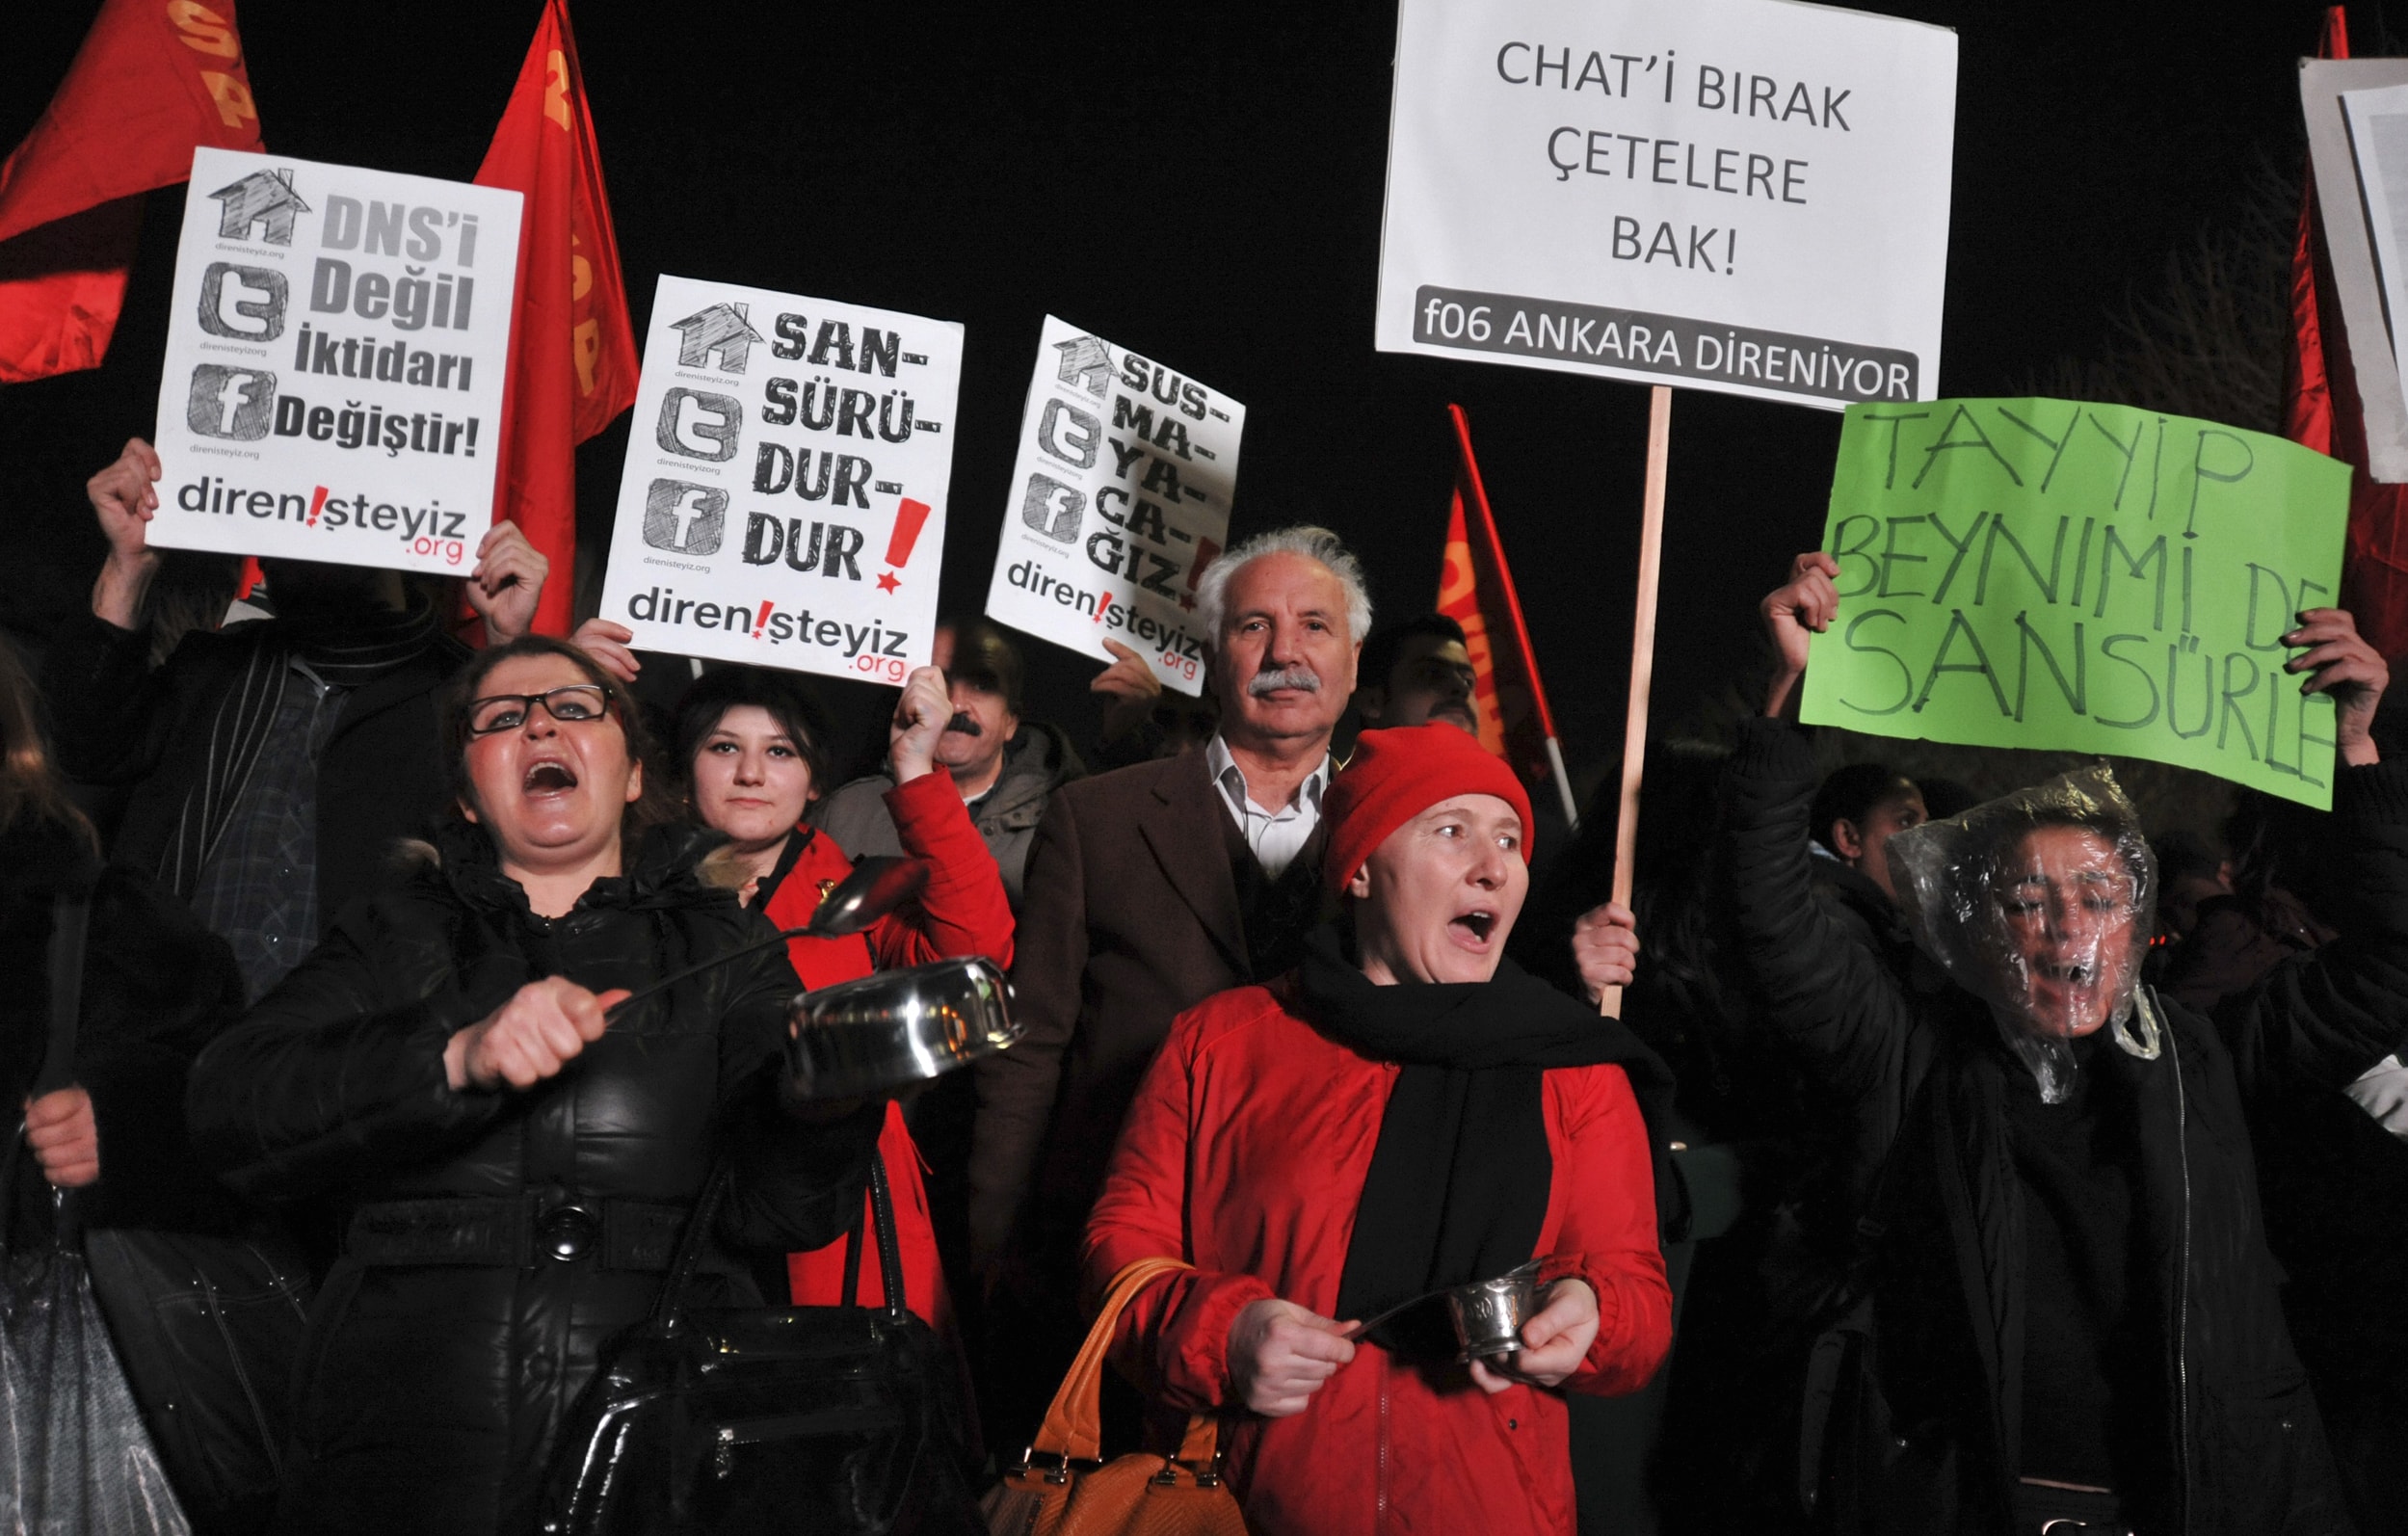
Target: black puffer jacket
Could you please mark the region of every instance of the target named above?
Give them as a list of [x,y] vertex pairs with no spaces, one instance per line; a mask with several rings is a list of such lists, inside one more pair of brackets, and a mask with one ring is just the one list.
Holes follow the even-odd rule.
[[[1839,942],[1827,912],[1809,898],[1806,832],[1816,774],[1805,732],[1771,722],[1750,723],[1732,769],[1729,831],[1742,953],[1772,1026],[1809,1060],[1827,1089],[1858,1106],[1867,1146],[1888,1146],[1869,1258],[1885,1435],[1848,1448],[1865,1501],[1849,1529],[2005,1533],[2021,1432],[2023,1344],[2028,1329],[2048,1324],[2024,1316],[2022,1187],[2011,1158],[2003,1103],[2011,1066],[1983,1005],[1958,988],[1914,993],[1863,945]],[[2181,1005],[2163,1005],[2167,1040],[2157,1061],[2110,1055],[2139,1122],[2133,1241],[2153,1276],[2173,1420],[2164,1426],[2164,1464],[2181,1471],[2168,1489],[2126,1491],[2167,1528],[2200,1536],[2312,1536],[2347,1529],[2324,1436],[2281,1312],[2278,1271],[2266,1249],[2243,1105],[2287,1084],[2342,1085],[2408,1036],[2408,765],[2340,768],[2335,800],[2354,866],[2355,930],[2318,956],[2281,967],[2225,1015],[2226,1036]]]
[[[239,1191],[279,1198],[328,1194],[350,1211],[345,1253],[323,1288],[298,1387],[296,1438],[279,1531],[526,1531],[556,1431],[608,1339],[649,1308],[680,1219],[700,1191],[722,1133],[735,1146],[735,1177],[703,1304],[759,1305],[747,1263],[833,1241],[860,1211],[879,1111],[822,1127],[791,1121],[777,1108],[771,1065],[797,983],[781,945],[705,973],[640,1005],[554,1079],[528,1093],[450,1090],[441,1057],[446,1040],[533,980],[557,973],[592,989],[631,988],[768,931],[765,919],[695,878],[694,861],[716,834],[656,830],[625,877],[597,881],[569,915],[538,919],[476,829],[455,822],[440,835],[440,863],[345,913],[322,945],[196,1064],[187,1106],[197,1145]],[[575,1257],[548,1257],[557,1237]]]

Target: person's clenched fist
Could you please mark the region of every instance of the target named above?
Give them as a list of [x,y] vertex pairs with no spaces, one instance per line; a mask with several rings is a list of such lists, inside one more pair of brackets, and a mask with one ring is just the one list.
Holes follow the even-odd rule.
[[146,524],[151,520],[160,505],[155,484],[162,477],[163,465],[154,448],[142,438],[129,438],[119,457],[89,479],[86,490],[113,559],[124,561],[155,559],[155,553],[147,549]]
[[498,519],[484,536],[477,550],[478,564],[465,581],[464,599],[485,624],[488,644],[503,645],[523,635],[532,627],[548,569],[548,559],[534,547],[516,522]]
[[889,763],[898,783],[908,782],[934,770],[934,754],[939,739],[954,713],[944,674],[932,666],[914,669],[907,678],[890,726]]
[[82,1187],[96,1182],[100,1173],[98,1134],[92,1101],[85,1088],[72,1085],[29,1100],[25,1112],[26,1138],[47,1182],[60,1189]]
[[1320,1316],[1300,1306],[1283,1300],[1261,1300],[1243,1309],[1232,1322],[1228,1344],[1229,1372],[1238,1399],[1251,1411],[1270,1417],[1286,1417],[1302,1412],[1321,1386],[1355,1357],[1356,1344],[1344,1336],[1347,1326]]
[[553,1076],[607,1030],[606,1009],[630,994],[623,989],[597,993],[558,976],[526,984],[494,1013],[454,1034],[444,1052],[447,1078],[452,1089],[529,1089]]
[[1633,979],[1640,943],[1632,912],[1622,905],[1608,902],[1581,914],[1575,922],[1572,942],[1576,967],[1592,1005],[1598,1002],[1604,989],[1627,987]]
[[1768,689],[1763,713],[1770,718],[1782,714],[1808,664],[1812,635],[1826,631],[1836,616],[1839,602],[1835,582],[1840,571],[1837,561],[1825,552],[1812,551],[1798,555],[1791,563],[1788,582],[1766,596],[1760,605],[1760,616],[1779,660]]

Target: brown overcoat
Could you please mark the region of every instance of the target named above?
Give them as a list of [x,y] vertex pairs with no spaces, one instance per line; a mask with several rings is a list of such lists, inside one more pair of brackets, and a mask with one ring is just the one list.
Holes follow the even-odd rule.
[[970,1161],[972,1262],[983,1271],[1000,1256],[1016,1226],[1067,1263],[1138,1082],[1178,1015],[1216,992],[1253,982],[1238,890],[1228,849],[1229,809],[1210,781],[1204,752],[1195,751],[1067,783],[1054,793],[1029,855],[1013,973],[1016,1015],[1027,1032],[1018,1046],[977,1065],[978,1108]]

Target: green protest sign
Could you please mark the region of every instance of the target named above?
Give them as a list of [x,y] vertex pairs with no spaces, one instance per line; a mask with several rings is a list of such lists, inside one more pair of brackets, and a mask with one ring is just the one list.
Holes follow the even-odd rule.
[[1813,642],[1802,718],[1865,732],[1963,744],[2119,754],[2197,769],[2318,808],[2329,808],[2334,760],[2332,703],[2302,696],[2280,641],[2299,610],[2336,602],[2350,483],[2346,465],[2278,437],[2131,408],[2043,399],[1969,399],[1856,405],[1845,413],[1823,547],[1839,563],[1838,619]]

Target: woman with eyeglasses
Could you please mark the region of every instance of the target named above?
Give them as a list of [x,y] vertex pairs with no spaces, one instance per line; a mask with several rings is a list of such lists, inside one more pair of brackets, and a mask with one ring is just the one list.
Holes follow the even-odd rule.
[[[781,930],[807,923],[826,891],[852,870],[852,860],[828,833],[803,820],[831,776],[824,716],[798,675],[760,669],[727,666],[709,672],[687,690],[676,710],[676,759],[689,775],[691,815],[729,839],[713,861],[727,863],[747,903]],[[906,854],[925,861],[930,879],[918,901],[855,937],[790,940],[789,956],[805,986],[817,989],[889,968],[978,954],[1008,967],[1012,960],[1013,919],[1000,870],[948,774],[937,770],[932,753],[953,711],[941,673],[927,667],[910,675],[890,725],[888,761],[896,783],[885,796]],[[889,1106],[881,1145],[894,1192],[907,1298],[912,1310],[943,1332],[951,1321],[918,1156],[899,1104]],[[792,1256],[788,1278],[796,1304],[822,1305],[843,1301],[843,1243]],[[874,1296],[881,1283],[875,1250],[866,1244],[860,1285]]]
[[697,1305],[760,1306],[753,1266],[838,1236],[859,1209],[882,1110],[787,1103],[775,1067],[797,978],[778,945],[691,977],[612,1018],[609,1009],[661,977],[768,934],[763,918],[697,873],[711,834],[675,822],[644,760],[646,734],[623,691],[580,649],[534,636],[483,652],[463,675],[447,716],[455,806],[403,883],[344,912],[325,942],[196,1064],[186,1105],[197,1148],[238,1191],[332,1207],[342,1250],[321,1292],[303,1364],[277,1531],[529,1531],[554,1439],[608,1340],[651,1307],[684,1221],[724,1148],[734,1170],[726,1210],[704,1260]]

